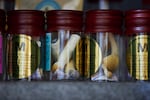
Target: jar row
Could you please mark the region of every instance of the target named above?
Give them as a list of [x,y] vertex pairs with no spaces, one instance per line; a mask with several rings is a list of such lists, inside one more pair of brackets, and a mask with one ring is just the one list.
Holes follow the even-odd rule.
[[[27,81],[36,80],[81,80],[104,81],[111,81],[134,80],[150,80],[150,54],[149,47],[150,43],[149,39],[150,25],[149,23],[150,19],[150,10],[131,10],[124,12],[117,10],[88,10],[85,14],[81,11],[65,10],[51,10],[46,12],[35,10],[14,10],[6,12],[6,13],[2,10],[0,10],[0,54],[0,78],[3,80],[29,80]],[[122,23],[125,22],[125,32],[123,32],[124,28]]]

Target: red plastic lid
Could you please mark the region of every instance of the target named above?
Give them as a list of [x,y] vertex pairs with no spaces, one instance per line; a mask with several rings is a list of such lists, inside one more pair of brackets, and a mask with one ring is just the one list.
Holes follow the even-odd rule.
[[51,32],[53,31],[57,31],[61,29],[66,30],[76,31],[78,32],[82,31],[83,22],[83,18],[82,18],[83,16],[82,11],[66,10],[50,10],[52,11],[48,11],[47,14],[47,31]]
[[146,9],[140,9],[138,10],[132,10],[126,11],[125,16],[125,22],[126,30],[126,34],[130,35],[135,34],[141,33],[145,32],[143,33],[148,32],[146,33],[150,32],[150,10]]
[[138,9],[136,10],[130,10],[126,11],[126,19],[137,18],[149,18],[150,16],[150,10],[148,9]]
[[4,32],[5,28],[6,19],[5,12],[4,10],[0,9],[0,31]]
[[13,11],[8,11],[8,22],[7,20],[8,28],[8,33],[11,34],[27,34],[32,36],[33,35],[44,35],[45,31],[44,33],[44,26],[45,22],[44,13],[43,11],[31,10],[11,10]]
[[93,32],[91,33],[98,32],[109,32],[118,33],[122,33],[122,22],[123,16],[121,11],[117,10],[90,10],[86,12],[86,18],[85,25],[86,23],[85,31],[88,32]]

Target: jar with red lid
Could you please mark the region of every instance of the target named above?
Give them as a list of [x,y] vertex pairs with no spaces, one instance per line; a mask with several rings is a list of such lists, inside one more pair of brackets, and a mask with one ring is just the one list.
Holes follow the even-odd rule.
[[118,81],[120,73],[119,74],[120,60],[121,55],[120,50],[120,36],[122,33],[122,22],[123,16],[121,11],[117,10],[90,10],[86,12],[85,29],[85,36],[79,44],[84,48],[82,52],[84,53],[84,74],[85,78],[90,79],[93,81]]
[[3,54],[5,54],[4,51],[4,36],[5,28],[6,18],[5,11],[1,9],[0,10],[0,80],[5,80],[5,73],[4,60],[5,55]]
[[[47,52],[46,59],[46,68],[51,69],[52,75],[51,79],[53,80],[72,79],[78,79],[83,76],[79,73],[81,72],[77,66],[75,65],[76,59],[74,56],[76,52],[75,49],[81,37],[82,29],[82,11],[68,10],[50,10],[52,11],[48,11],[46,15],[47,15],[47,25],[46,44],[46,54]],[[51,51],[51,55],[50,53]]]
[[150,80],[150,47],[149,49],[150,43],[150,35],[149,37],[150,29],[150,10],[148,9],[138,9],[136,10],[132,10],[126,11],[125,16],[125,21],[126,31],[125,31],[127,38],[127,49],[126,56],[127,54],[126,60],[128,68],[129,75],[131,79],[135,80],[139,80],[144,81]]
[[8,24],[7,34],[6,61],[8,77],[7,76],[8,80],[34,80],[41,79],[42,75],[41,67],[41,59],[45,59],[44,58],[41,54],[42,54],[40,49],[44,47],[41,46],[43,45],[42,41],[44,41],[44,34],[45,36],[44,27],[45,20],[44,16],[44,12],[35,10],[11,10],[13,11],[8,11],[7,16],[7,26]]

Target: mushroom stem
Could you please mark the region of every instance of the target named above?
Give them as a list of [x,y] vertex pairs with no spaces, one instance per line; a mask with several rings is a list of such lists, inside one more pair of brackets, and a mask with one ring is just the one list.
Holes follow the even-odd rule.
[[58,58],[58,60],[52,67],[52,71],[55,72],[58,68],[62,70],[64,70],[65,63],[66,65],[68,61],[69,62],[70,59],[73,51],[74,50],[76,45],[80,39],[80,36],[75,34],[72,34],[65,47]]
[[78,78],[79,76],[79,74],[75,69],[73,60],[69,60],[71,61],[67,63],[65,67],[65,69],[66,79],[71,78]]
[[107,69],[104,65],[102,65],[104,72],[105,75],[109,78],[113,77],[112,76],[112,72]]
[[118,47],[113,35],[111,34],[113,33],[109,33],[109,37],[108,35],[109,39],[110,44],[111,42],[111,49],[112,51],[110,55],[105,57],[104,56],[103,62],[104,66],[110,71],[113,72],[117,69],[119,62],[119,58],[118,53],[119,55],[118,51]]
[[118,55],[118,47],[116,42],[112,33],[108,33],[108,37],[110,42],[112,51],[111,54],[114,55]]

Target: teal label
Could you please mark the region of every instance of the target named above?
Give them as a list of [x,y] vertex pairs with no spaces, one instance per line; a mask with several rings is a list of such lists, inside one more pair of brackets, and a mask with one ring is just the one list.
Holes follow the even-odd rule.
[[45,59],[46,57],[45,62],[45,66],[44,70],[46,71],[50,71],[51,65],[51,33],[46,33],[46,39],[45,43],[46,41],[45,46],[46,49],[45,50],[46,54],[45,52]]

